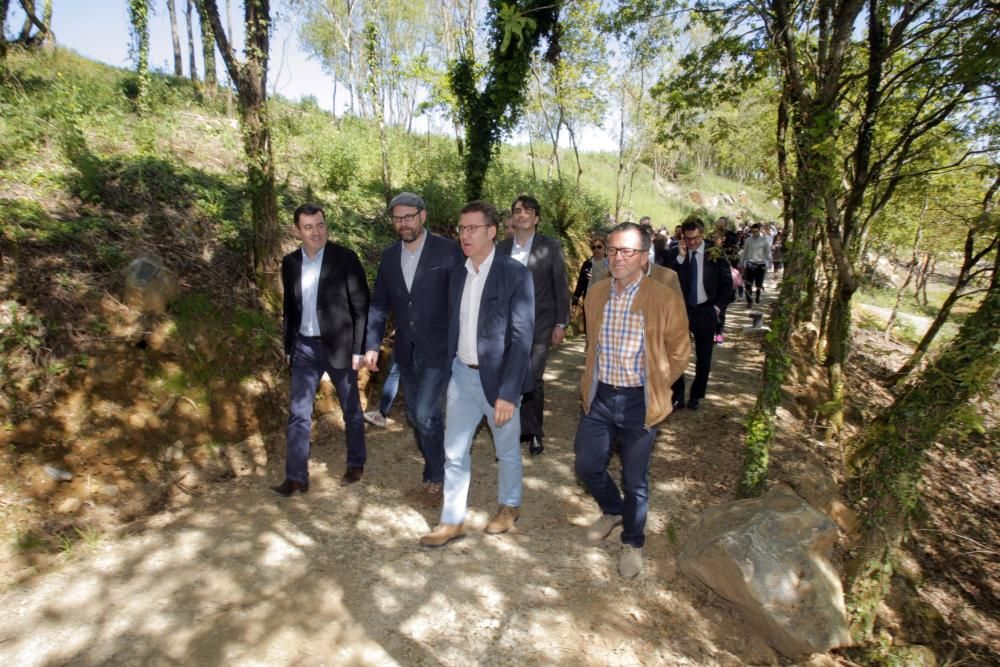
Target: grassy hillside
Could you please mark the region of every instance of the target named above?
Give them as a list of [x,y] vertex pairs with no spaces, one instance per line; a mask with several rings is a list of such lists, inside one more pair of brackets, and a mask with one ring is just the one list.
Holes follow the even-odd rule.
[[[159,506],[183,464],[217,458],[227,445],[255,433],[279,431],[285,417],[286,375],[281,366],[278,313],[262,311],[248,266],[249,209],[243,186],[239,129],[220,98],[204,99],[187,79],[154,76],[148,114],[137,115],[133,102],[135,79],[129,72],[97,64],[69,52],[31,53],[10,51],[6,76],[0,83],[0,421],[0,495],[38,500],[8,517],[18,551],[26,553],[77,539],[83,527],[73,510],[52,521],[53,510],[93,497],[94,489],[115,488],[99,501],[128,518]],[[325,205],[335,238],[358,251],[373,276],[379,250],[394,238],[384,219],[377,132],[366,120],[334,118],[309,103],[291,104],[276,99],[271,106],[281,210],[288,221],[295,206],[307,200]],[[544,228],[563,237],[571,264],[581,261],[591,229],[605,225],[614,200],[615,158],[609,155],[585,155],[583,193],[568,184],[534,178],[523,150],[506,149],[487,179],[487,197],[503,205],[525,191],[537,195],[546,209]],[[461,159],[449,138],[408,135],[394,130],[389,133],[392,188],[422,192],[428,202],[431,228],[448,233],[463,203]],[[739,184],[707,180],[677,184],[654,183],[649,169],[641,165],[634,181],[633,210],[669,227],[694,207],[688,191],[739,192]],[[180,296],[163,315],[142,315],[122,305],[123,269],[134,257],[155,256],[175,273]],[[45,464],[74,471],[74,482],[57,483],[44,473]],[[763,210],[764,195],[753,192],[750,209]],[[287,249],[296,245],[286,230]]]

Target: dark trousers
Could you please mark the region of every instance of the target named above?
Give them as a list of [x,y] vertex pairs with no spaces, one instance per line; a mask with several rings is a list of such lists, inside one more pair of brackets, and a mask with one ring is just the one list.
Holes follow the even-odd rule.
[[[706,393],[714,343],[714,338],[717,322],[717,318],[713,304],[707,303],[697,306],[687,306],[687,312],[690,331],[694,337],[696,358],[695,375],[690,392],[690,399],[703,399]],[[683,373],[672,386],[672,401],[684,401],[685,389],[685,381]]]
[[755,285],[758,298],[763,286],[766,270],[766,264],[747,264],[744,271],[744,281],[746,292],[746,300],[748,304],[751,303],[751,287]]
[[400,379],[405,399],[408,420],[414,429],[418,446],[424,459],[424,466],[422,477],[425,482],[440,483],[444,481],[445,454],[444,449],[444,405],[449,376],[448,370],[444,368],[434,368],[425,366],[419,354],[414,349],[408,359],[396,358],[400,365]]
[[334,385],[343,413],[346,434],[348,467],[363,467],[366,460],[366,452],[363,416],[360,401],[356,370],[334,368],[327,363],[324,345],[320,340],[306,339],[299,336],[292,354],[290,411],[286,434],[286,479],[308,484],[308,465],[312,416],[316,392],[324,372],[328,373]]
[[[648,475],[652,450],[657,430],[643,428],[646,409],[643,387],[617,389],[599,382],[589,413],[581,415],[574,444],[576,473],[584,483],[604,514],[623,516],[622,543],[641,548],[645,540],[644,528],[648,511],[649,484]],[[624,497],[607,470],[611,453],[611,446],[617,437],[620,444],[621,477]]]
[[543,425],[544,409],[544,385],[543,378],[552,339],[552,327],[545,330],[537,332],[531,348],[531,367],[534,381],[533,390],[523,396],[520,413],[522,439],[532,436],[544,437]]

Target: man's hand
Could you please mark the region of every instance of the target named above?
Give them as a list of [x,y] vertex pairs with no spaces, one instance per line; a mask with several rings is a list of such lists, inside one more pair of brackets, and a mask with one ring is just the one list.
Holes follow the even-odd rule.
[[563,342],[565,338],[565,327],[560,326],[556,326],[553,330],[551,340],[552,345],[557,345]]
[[494,422],[497,427],[501,426],[509,421],[512,417],[514,413],[514,406],[513,404],[502,399],[498,398],[495,403],[494,416]]
[[365,357],[358,355],[352,355],[352,370],[357,371],[365,364]]
[[376,372],[378,371],[378,358],[379,354],[378,351],[369,351],[365,353],[364,360],[364,365],[369,371]]
[[682,237],[678,244],[678,256],[684,258],[682,257],[686,257],[687,251],[687,247],[686,242]]

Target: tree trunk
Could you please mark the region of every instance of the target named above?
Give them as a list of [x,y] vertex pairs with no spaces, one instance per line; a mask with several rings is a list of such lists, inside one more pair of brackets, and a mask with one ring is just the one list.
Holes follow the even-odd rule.
[[9,7],[9,0],[0,0],[0,73],[5,66],[8,44],[6,36],[7,18]]
[[926,308],[929,304],[927,293],[927,286],[930,276],[932,276],[936,269],[937,256],[931,253],[926,270],[920,275],[919,298],[920,304]]
[[205,15],[204,7],[199,0],[198,13],[199,11],[199,24],[201,35],[204,72],[204,88],[209,97],[214,97],[217,92],[217,80],[215,56],[215,42],[211,33],[211,27]]
[[[576,139],[575,133],[570,123],[565,123],[570,140],[571,145],[574,155],[576,165],[575,188],[579,191],[581,177],[583,172],[578,145]],[[654,168],[654,180],[655,178],[655,166]]]
[[178,77],[183,77],[183,61],[179,37],[176,12],[175,0],[166,0],[171,30],[172,42],[174,61],[174,75]]
[[387,205],[391,199],[392,191],[389,163],[388,147],[382,101],[380,97],[382,89],[383,69],[380,54],[378,27],[374,22],[368,22],[365,27],[365,51],[368,73],[368,81],[367,88],[379,134],[381,165],[381,174],[384,197]]
[[128,7],[132,33],[134,53],[136,60],[136,68],[138,85],[134,102],[137,110],[140,114],[148,110],[149,97],[150,74],[148,65],[149,53],[149,30],[148,23],[150,7],[147,0],[129,0]]
[[962,326],[958,335],[912,385],[907,388],[887,410],[861,432],[847,447],[849,466],[855,473],[852,486],[859,499],[864,498],[862,540],[848,568],[847,598],[853,637],[860,642],[871,636],[878,606],[888,589],[893,572],[894,555],[905,536],[909,522],[918,503],[925,451],[970,401],[989,389],[1000,367],[1000,257],[999,253],[994,259],[992,280],[984,300],[976,311]]
[[186,23],[188,43],[189,61],[189,73],[191,81],[197,85],[198,81],[195,45],[193,29],[192,14],[194,10],[193,4],[195,0],[187,0],[186,5]]
[[919,259],[918,255],[919,247],[922,237],[923,225],[926,217],[928,206],[928,201],[926,197],[925,198],[922,214],[918,222],[911,253],[911,259],[907,266],[907,274],[905,279],[898,290],[893,308],[887,321],[885,329],[887,335],[891,333],[895,321],[905,292],[914,275]]
[[[233,117],[233,96],[232,92],[233,84],[227,70],[226,95],[226,111],[227,117]],[[226,0],[226,35],[233,35],[231,4],[231,0]]]
[[238,60],[222,27],[216,0],[201,0],[203,4],[217,44],[230,76],[235,85],[247,164],[247,176],[253,228],[252,261],[258,284],[265,293],[270,293],[268,275],[273,276],[279,249],[279,219],[266,92],[270,21],[269,0],[245,0],[246,62]]

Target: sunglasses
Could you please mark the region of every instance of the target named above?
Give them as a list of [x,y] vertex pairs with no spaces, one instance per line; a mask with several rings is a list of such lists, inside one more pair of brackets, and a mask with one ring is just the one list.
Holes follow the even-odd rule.
[[599,245],[594,245],[590,246],[591,250],[603,250],[605,246],[597,244]]

